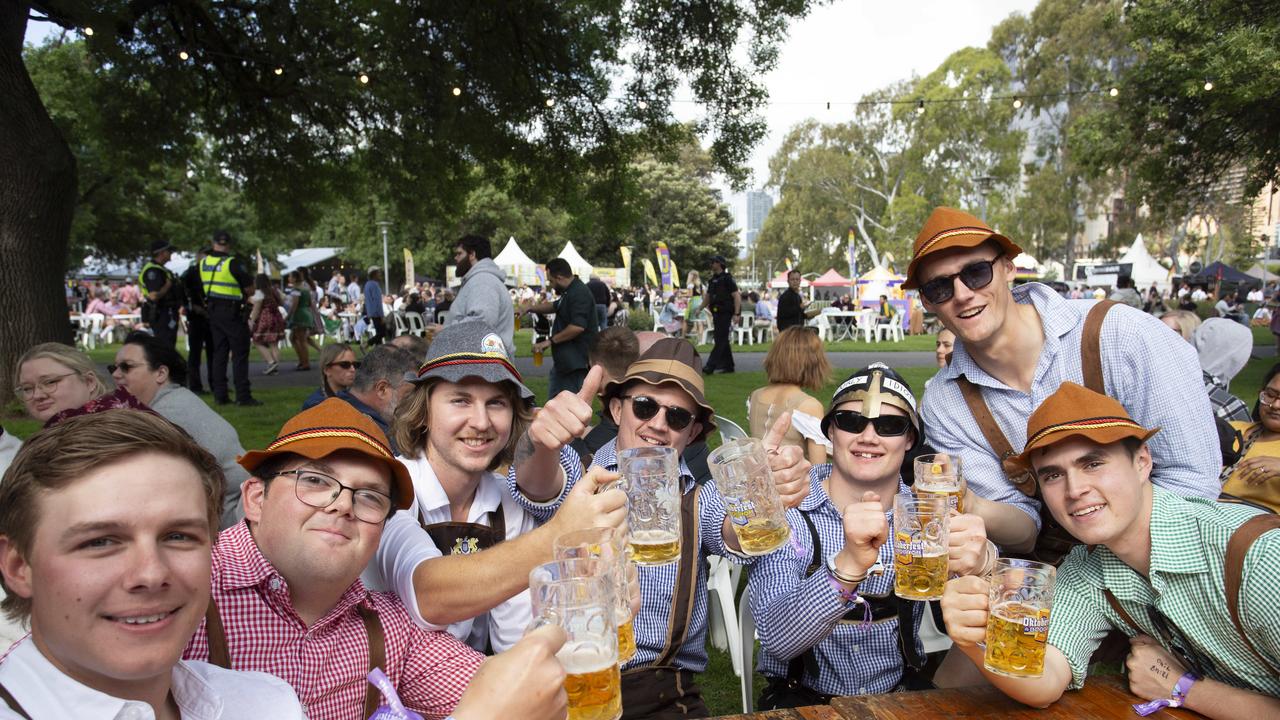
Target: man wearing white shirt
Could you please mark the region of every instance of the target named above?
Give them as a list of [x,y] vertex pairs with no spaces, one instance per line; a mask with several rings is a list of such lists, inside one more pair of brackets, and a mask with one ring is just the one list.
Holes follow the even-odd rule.
[[497,468],[510,462],[514,445],[532,418],[533,393],[524,385],[508,357],[503,339],[485,323],[472,320],[446,326],[436,336],[414,382],[417,387],[397,405],[392,433],[414,485],[414,504],[389,518],[377,552],[363,578],[368,586],[396,591],[416,622],[429,630],[444,630],[482,652],[502,652],[519,640],[532,619],[527,589],[528,572],[537,564],[551,560],[554,539],[567,531],[598,526],[619,526],[625,518],[625,497],[619,489],[595,495],[593,486],[569,494],[560,513],[542,526],[515,502]]
[[294,692],[284,681],[263,673],[232,672],[206,663],[178,660],[210,602],[211,545],[218,529],[223,480],[217,461],[176,427],[153,414],[127,410],[110,410],[68,420],[29,438],[0,484],[0,579],[7,594],[0,607],[14,621],[30,624],[31,634],[14,646],[0,664],[0,718],[112,718],[214,720],[305,717]]

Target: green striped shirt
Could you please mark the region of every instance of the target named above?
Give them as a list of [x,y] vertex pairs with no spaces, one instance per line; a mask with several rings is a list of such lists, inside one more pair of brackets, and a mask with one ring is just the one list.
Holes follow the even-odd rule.
[[[1154,486],[1151,525],[1152,544],[1149,581],[1101,545],[1090,552],[1083,546],[1076,547],[1062,564],[1056,580],[1048,641],[1065,655],[1072,669],[1071,689],[1084,686],[1090,656],[1113,627],[1128,635],[1147,634],[1169,649],[1151,618],[1151,606],[1164,616],[1174,638],[1191,656],[1200,658],[1208,677],[1234,686],[1280,697],[1280,680],[1252,654],[1235,629],[1225,603],[1224,566],[1226,547],[1233,530],[1259,511],[1250,507],[1182,497]],[[1254,645],[1273,665],[1280,666],[1280,530],[1264,533],[1253,545],[1245,558],[1241,594],[1240,618]],[[1108,587],[1139,628],[1133,629],[1109,606],[1102,589]]]

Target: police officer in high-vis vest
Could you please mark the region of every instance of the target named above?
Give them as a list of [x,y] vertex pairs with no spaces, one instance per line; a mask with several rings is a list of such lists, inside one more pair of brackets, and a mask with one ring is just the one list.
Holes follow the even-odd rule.
[[139,276],[139,286],[143,291],[145,300],[142,309],[142,319],[151,329],[154,336],[170,346],[176,344],[183,290],[175,274],[164,266],[172,256],[172,246],[165,240],[156,240],[151,244],[150,259],[143,267]]
[[226,375],[228,353],[231,357],[237,404],[251,406],[263,404],[252,397],[248,374],[248,358],[250,343],[250,330],[247,322],[248,312],[245,300],[250,293],[253,279],[240,259],[231,254],[232,236],[225,230],[218,230],[213,234],[212,251],[200,261],[200,276],[203,284],[213,341],[213,368],[210,380],[215,401],[221,405],[230,403]]

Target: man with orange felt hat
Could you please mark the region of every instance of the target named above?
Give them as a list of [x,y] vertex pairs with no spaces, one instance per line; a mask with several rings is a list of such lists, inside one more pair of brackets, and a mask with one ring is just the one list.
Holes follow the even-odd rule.
[[[1152,482],[1184,496],[1217,497],[1221,461],[1211,409],[1199,383],[1200,371],[1197,356],[1155,318],[1127,306],[1099,306],[1096,326],[1088,322],[1096,301],[1066,300],[1046,285],[1030,282],[1011,288],[1019,246],[971,214],[942,206],[933,211],[915,241],[903,288],[919,290],[923,305],[956,335],[951,363],[928,381],[921,412],[928,443],[938,452],[963,455],[969,490],[964,506],[983,519],[989,538],[1009,550],[1027,551],[1035,547],[1041,558],[1052,561],[1067,545],[1048,542],[1061,533],[1039,533],[1042,517],[1033,482],[1014,468],[1009,459],[1024,447],[1027,415],[1064,381],[1089,384],[1085,374],[1096,367],[1099,388],[1118,400],[1139,423],[1165,429],[1150,442],[1156,460]],[[1096,348],[1086,363],[1086,349]]]
[[[245,521],[222,532],[213,550],[212,601],[183,656],[241,670],[259,670],[279,675],[293,686],[310,719],[368,717],[380,703],[379,693],[364,679],[375,667],[384,670],[405,705],[426,717],[489,718],[494,699],[513,686],[532,685],[512,714],[532,709],[532,717],[553,717],[562,710],[554,689],[563,672],[553,658],[563,636],[529,634],[529,645],[489,670],[477,687],[467,690],[485,658],[448,634],[419,629],[395,594],[368,591],[359,578],[378,546],[387,518],[412,504],[413,488],[407,468],[392,455],[387,438],[371,419],[340,399],[331,398],[291,418],[265,450],[248,452],[238,461],[251,475],[241,486]],[[530,697],[552,706],[548,715],[526,706]]]
[[[1051,515],[1080,542],[1060,566],[1054,583],[1043,675],[1036,678],[1011,678],[983,670],[984,676],[1012,698],[1042,708],[1085,682],[1092,654],[1113,627],[1131,638],[1126,664],[1130,690],[1145,701],[1134,706],[1140,715],[1182,705],[1210,717],[1276,717],[1280,712],[1280,611],[1273,597],[1280,578],[1280,518],[1248,506],[1180,496],[1150,483],[1154,463],[1147,443],[1161,430],[1142,427],[1116,400],[1067,381],[1041,404],[1028,421],[1026,447],[1015,461],[1032,473]],[[947,630],[959,650],[982,669],[989,602],[986,579],[966,576],[949,582],[942,601]]]

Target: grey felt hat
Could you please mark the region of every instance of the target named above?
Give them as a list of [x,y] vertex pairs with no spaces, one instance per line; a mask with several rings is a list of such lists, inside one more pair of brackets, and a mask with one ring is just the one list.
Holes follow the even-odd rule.
[[522,399],[531,404],[534,398],[533,392],[525,385],[506,352],[503,340],[491,327],[479,320],[468,320],[446,326],[433,338],[425,361],[410,382],[421,383],[431,378],[438,378],[450,382],[459,382],[465,378],[474,377],[493,383],[510,382],[516,387]]

